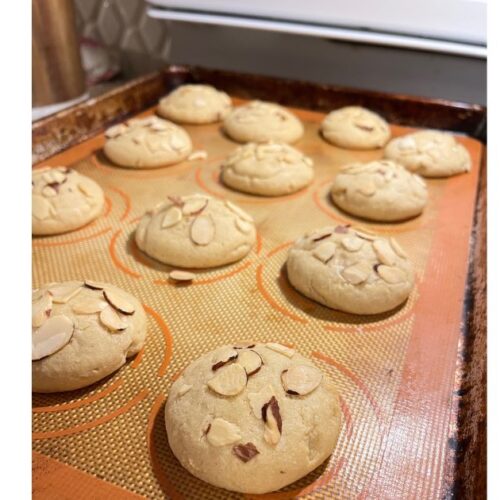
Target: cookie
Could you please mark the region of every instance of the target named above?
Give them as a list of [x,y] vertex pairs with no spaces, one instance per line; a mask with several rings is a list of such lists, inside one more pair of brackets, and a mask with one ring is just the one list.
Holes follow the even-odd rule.
[[32,292],[32,391],[44,393],[75,390],[92,384],[111,374],[125,364],[127,358],[138,353],[144,344],[147,327],[146,315],[140,302],[132,295],[113,285],[91,281],[70,281],[66,282],[47,284]]
[[32,174],[32,235],[52,235],[75,230],[87,224],[97,218],[102,212],[104,205],[104,194],[100,186],[93,180],[67,167],[47,167],[34,170]]
[[335,448],[341,426],[341,414],[338,395],[332,381],[308,359],[291,348],[275,343],[262,344],[245,342],[227,345],[205,354],[190,364],[171,387],[165,409],[165,422],[170,448],[183,466],[193,475],[215,486],[243,493],[259,494],[277,490],[301,478],[317,467],[329,457]]
[[230,112],[223,122],[223,128],[229,137],[236,141],[244,143],[249,142],[264,142],[271,141],[292,143],[301,138],[304,132],[304,127],[298,118],[282,106],[273,103],[261,101],[253,101],[243,106],[237,108]]
[[192,143],[190,137],[184,129],[168,121],[154,116],[140,119],[133,119],[121,124],[113,126],[106,131],[106,142],[104,146],[104,152],[111,161],[120,166],[132,168],[152,168],[176,164],[186,159],[192,151]]
[[163,98],[159,102],[158,109],[158,113],[162,116],[177,123],[194,124],[208,124],[220,121],[228,114],[231,109],[232,105],[230,97],[224,92],[218,91],[213,86],[198,84],[187,84],[179,87]]
[[384,146],[390,138],[391,133],[388,123],[379,115],[365,108],[354,106],[349,106],[331,112],[326,116],[321,125],[321,132],[324,138],[333,145],[348,149],[353,149],[362,150],[380,148]]
[[464,146],[457,142],[452,134],[431,130],[424,130],[390,140],[384,151],[385,157],[399,163],[409,170],[425,177],[447,177],[470,171],[471,167],[471,161],[470,154]]
[[313,164],[312,160],[304,155],[296,149],[284,143],[277,143],[272,142],[263,144],[250,143],[236,149],[223,163],[221,167],[221,179],[227,186],[243,192],[266,196],[277,196],[289,194],[298,191],[311,183],[314,176]]
[[344,166],[334,180],[331,190],[331,198],[336,205],[345,211],[353,215],[376,221],[398,221],[407,219],[418,215],[423,211],[428,199],[427,187],[423,179],[419,176],[410,172],[393,161],[383,160],[366,163],[356,163]]
[[353,314],[376,314],[389,311],[401,304],[407,299],[413,287],[414,281],[413,267],[404,251],[393,238],[389,240],[344,226],[339,225],[320,229],[307,234],[295,242],[288,255],[286,263],[288,278],[294,288],[304,295],[328,307]]
[[193,268],[208,268],[228,264],[239,260],[246,256],[256,241],[256,230],[252,217],[231,202],[219,200],[205,195],[195,194],[187,196],[169,196],[166,201],[159,203],[154,209],[147,212],[142,218],[135,233],[135,239],[139,249],[156,260],[174,266]]

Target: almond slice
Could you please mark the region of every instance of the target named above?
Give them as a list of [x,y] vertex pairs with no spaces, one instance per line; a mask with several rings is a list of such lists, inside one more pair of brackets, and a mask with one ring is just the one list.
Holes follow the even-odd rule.
[[52,297],[49,292],[44,292],[36,301],[32,306],[32,328],[39,328],[46,321],[50,314],[52,307]]
[[253,222],[253,218],[239,207],[233,203],[229,201],[225,201],[225,205],[234,213],[242,219],[248,222],[254,223]]
[[347,236],[342,239],[342,244],[345,249],[351,252],[355,252],[359,250],[360,250],[363,245],[363,241],[355,235],[351,236]]
[[241,435],[239,427],[221,418],[215,418],[210,424],[206,434],[207,440],[212,446],[220,447],[235,443],[241,439]]
[[243,350],[239,355],[238,359],[238,363],[243,366],[248,377],[249,377],[257,373],[261,368],[263,364],[263,361],[261,357],[256,351],[250,350]]
[[293,349],[278,343],[266,343],[265,345],[268,349],[272,350],[289,358],[293,357],[295,353],[295,349]]
[[392,247],[392,248],[397,255],[402,258],[405,259],[408,257],[406,253],[396,240],[392,237],[389,240]]
[[152,122],[149,125],[152,130],[157,131],[164,131],[169,129],[170,128],[169,124],[163,121],[159,120]]
[[269,445],[276,446],[280,440],[282,432],[282,419],[278,402],[274,395],[262,408],[262,418],[265,423],[264,439]]
[[214,239],[215,235],[215,224],[210,216],[204,216],[202,215],[195,218],[192,223],[190,227],[190,236],[193,242],[197,245],[203,246],[207,245]]
[[359,182],[357,186],[357,191],[361,192],[362,194],[366,196],[370,196],[374,195],[377,189],[377,188],[374,182],[370,179],[369,178],[365,179],[364,178],[359,181]]
[[176,151],[180,151],[185,148],[186,144],[186,142],[182,139],[176,135],[172,135],[170,138],[169,143],[172,148]]
[[213,378],[208,381],[207,386],[216,393],[223,396],[234,396],[240,393],[245,388],[247,381],[247,376],[243,367],[239,364],[233,363],[218,370]]
[[242,461],[246,463],[260,453],[254,444],[250,442],[249,443],[237,445],[233,447],[233,454]]
[[197,215],[201,213],[205,209],[208,204],[208,200],[201,198],[196,198],[187,200],[182,209],[182,213],[186,215]]
[[387,241],[379,239],[373,242],[373,248],[377,257],[383,265],[384,264],[390,266],[394,265],[396,261],[396,255]]
[[190,154],[187,159],[189,161],[203,160],[207,159],[208,155],[206,151],[204,150],[197,150]]
[[106,285],[105,283],[89,280],[85,280],[84,282],[84,286],[90,289],[95,290],[102,290],[104,289]]
[[97,297],[87,296],[81,296],[76,302],[72,304],[72,311],[76,314],[92,314],[101,312],[108,305],[106,301],[101,299]]
[[182,220],[182,212],[178,207],[174,206],[169,208],[166,212],[164,216],[161,224],[161,228],[163,229],[171,227],[175,225]]
[[322,262],[326,264],[332,259],[335,254],[337,246],[334,242],[328,241],[320,244],[312,251],[312,255],[318,259]]
[[322,372],[313,366],[305,365],[296,365],[282,372],[281,377],[282,384],[286,394],[303,396],[308,394],[315,390],[320,384],[322,380]]
[[51,355],[63,348],[70,340],[74,331],[74,325],[71,319],[63,315],[57,315],[47,319],[41,327],[32,334],[32,362]]
[[357,230],[356,231],[357,236],[365,240],[369,241],[373,241],[377,239],[379,237],[378,236],[372,233],[367,232],[363,231]]
[[79,183],[77,186],[80,191],[85,197],[89,198],[93,198],[94,196],[94,194],[91,188],[85,184],[83,183]]
[[123,321],[113,307],[107,305],[100,313],[99,318],[103,325],[112,331],[121,331],[127,329],[127,324]]
[[44,198],[40,196],[36,195],[32,197],[32,216],[39,220],[44,220],[50,217],[52,211],[50,203]]
[[253,413],[257,419],[262,419],[262,408],[275,394],[273,387],[271,385],[267,385],[262,387],[258,392],[248,393],[249,404],[251,408]]
[[52,187],[48,185],[46,185],[42,190],[41,195],[47,198],[54,197],[57,195],[57,191]]
[[193,386],[188,384],[183,384],[179,389],[177,393],[177,398],[181,397],[191,390]]
[[403,282],[406,278],[406,274],[400,268],[384,265],[379,265],[377,268],[377,272],[381,278],[385,281],[390,284],[395,284]]
[[112,306],[119,312],[126,315],[132,315],[135,311],[135,307],[128,299],[118,292],[110,289],[104,289],[103,293],[104,297],[108,303]]
[[128,130],[128,126],[125,124],[121,123],[111,127],[105,131],[105,137],[108,138],[113,138],[117,137],[122,134],[127,130]]
[[53,303],[66,303],[80,292],[82,288],[82,284],[80,283],[76,285],[74,284],[60,284],[52,286],[48,290],[52,297]]
[[234,361],[238,358],[239,354],[233,347],[227,347],[220,350],[214,357],[212,361],[213,365],[212,366],[212,371],[216,371],[220,368]]
[[245,234],[247,234],[252,231],[253,225],[253,224],[239,218],[235,218],[235,225],[238,230]]
[[355,264],[344,269],[341,274],[345,280],[354,285],[360,284],[366,281],[371,271],[371,267],[366,261],[362,261]]
[[52,173],[53,182],[55,183],[59,183],[60,184],[66,181],[66,175],[60,171],[56,169],[54,169]]
[[195,274],[190,272],[178,270],[174,270],[169,273],[169,278],[174,281],[181,282],[187,282],[192,281],[196,278]]

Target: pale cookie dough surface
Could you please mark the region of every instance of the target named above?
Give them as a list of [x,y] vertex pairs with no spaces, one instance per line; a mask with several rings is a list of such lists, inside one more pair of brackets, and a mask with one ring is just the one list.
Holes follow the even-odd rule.
[[169,444],[174,454],[183,466],[195,476],[213,485],[233,491],[258,494],[277,490],[303,477],[327,459],[335,448],[341,427],[341,414],[337,392],[331,380],[311,362],[293,349],[277,344],[234,343],[217,349],[202,356],[190,364],[171,387],[165,409],[165,421]]
[[113,162],[120,166],[132,168],[152,168],[176,164],[186,159],[192,151],[192,142],[186,131],[181,127],[173,123],[155,116],[145,118],[133,119],[114,126],[107,130],[105,134],[107,139],[104,148],[105,155]]
[[385,160],[366,163],[356,163],[344,166],[335,178],[331,190],[331,197],[335,204],[348,213],[374,221],[398,221],[407,219],[421,213],[426,205],[428,197],[427,188],[424,180],[419,176],[410,172],[393,161]]
[[298,118],[285,108],[277,104],[261,101],[252,101],[243,106],[237,108],[230,112],[223,122],[223,127],[226,133],[233,139],[241,143],[252,142],[264,142],[271,141],[292,143],[301,138],[304,132],[304,126]]
[[125,364],[127,357],[137,354],[144,344],[147,327],[147,319],[141,303],[132,295],[117,287],[106,283],[69,281],[69,282],[47,284],[33,291],[32,306],[32,391],[37,392],[58,392],[78,389],[94,383],[111,374]]
[[206,268],[219,266],[238,261],[248,254],[256,239],[255,225],[251,216],[229,201],[224,201],[200,194],[185,196],[170,196],[143,216],[135,233],[135,239],[139,248],[149,256],[159,261],[170,265],[191,268]]
[[298,239],[290,250],[286,262],[288,278],[294,288],[306,296],[328,307],[353,314],[376,314],[392,310],[406,300],[413,287],[414,281],[413,266],[400,246],[393,238],[387,239],[343,226],[332,226],[313,231]]
[[471,167],[471,161],[470,154],[464,146],[457,142],[452,134],[430,130],[424,130],[393,139],[388,144],[385,149],[385,157],[401,164],[409,170],[425,177],[446,177],[470,171]]
[[71,169],[64,167],[48,168],[35,169],[32,174],[32,235],[52,235],[75,230],[89,223],[100,215],[104,206],[104,195],[100,186],[93,180]]
[[159,101],[158,112],[161,116],[178,123],[195,124],[208,124],[220,121],[228,114],[231,109],[232,105],[230,97],[224,92],[219,91],[211,86],[199,84],[189,84],[180,86],[168,95]]
[[380,148],[384,146],[389,139],[391,134],[389,126],[385,120],[377,114],[364,108],[355,106],[349,106],[331,112],[326,116],[321,126],[321,131],[324,138],[329,142],[337,146],[348,149],[357,149],[362,150]]
[[312,160],[304,155],[296,149],[284,143],[250,143],[236,149],[223,163],[221,167],[221,178],[226,185],[243,192],[266,196],[276,196],[289,194],[298,191],[312,182],[314,175],[313,164]]

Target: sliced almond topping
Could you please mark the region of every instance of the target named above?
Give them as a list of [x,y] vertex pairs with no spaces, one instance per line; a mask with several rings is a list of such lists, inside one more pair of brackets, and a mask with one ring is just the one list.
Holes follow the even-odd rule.
[[176,135],[172,135],[169,141],[170,145],[174,150],[178,151],[183,150],[186,144],[185,141]]
[[55,170],[51,168],[42,175],[42,180],[47,184],[51,184],[55,182],[55,179],[53,175],[55,171]]
[[344,269],[341,273],[345,280],[354,285],[360,284],[366,281],[371,271],[371,269],[368,263],[364,261],[355,264]]
[[363,245],[363,241],[355,235],[351,236],[347,236],[342,239],[342,244],[345,249],[351,252],[355,252],[359,250],[360,250]]
[[361,179],[357,186],[357,190],[363,194],[367,196],[372,196],[376,191],[377,190],[376,185],[371,179],[367,178],[365,179]]
[[215,225],[211,217],[202,215],[195,218],[192,223],[190,227],[190,236],[193,242],[198,245],[203,246],[207,245],[214,239],[215,233]]
[[382,264],[390,266],[394,265],[396,261],[396,256],[389,243],[385,240],[380,239],[373,242],[373,246],[375,253]]
[[205,209],[208,204],[208,200],[201,198],[188,199],[182,209],[182,213],[186,215],[197,215],[201,213]]
[[278,343],[267,343],[266,342],[265,347],[285,356],[289,358],[293,357],[295,353],[295,349],[293,349]]
[[390,240],[389,240],[392,247],[392,248],[397,255],[402,258],[405,259],[407,258],[407,254],[395,239],[391,237]]
[[241,439],[241,436],[239,427],[221,418],[216,418],[211,422],[206,434],[207,440],[212,446],[220,447],[235,443]]
[[355,122],[354,125],[356,127],[359,129],[369,132],[373,131],[375,127],[367,122]]
[[57,315],[47,319],[40,328],[33,333],[32,338],[32,361],[39,360],[56,352],[63,348],[70,340],[74,331],[74,325],[70,318],[63,315]]
[[66,175],[60,171],[56,169],[54,169],[52,173],[53,182],[58,183],[62,183],[66,181]]
[[182,282],[186,282],[194,280],[197,276],[195,274],[190,272],[178,270],[174,270],[169,273],[169,278],[175,281]]
[[333,234],[333,232],[331,228],[326,228],[319,231],[314,232],[311,236],[312,241],[315,242],[320,241],[329,237]]
[[50,198],[50,197],[54,197],[57,195],[57,191],[52,187],[48,185],[46,185],[42,190],[41,194],[45,197]]
[[32,306],[32,327],[37,328],[41,326],[47,319],[50,315],[52,307],[52,296],[48,292],[44,292],[36,301]]
[[400,268],[384,265],[378,265],[377,272],[381,278],[385,281],[390,284],[396,284],[402,282],[406,279],[406,275]]
[[52,211],[50,203],[46,199],[39,196],[32,196],[32,215],[37,219],[42,220],[46,219],[50,216]]
[[182,197],[178,196],[167,196],[168,200],[175,206],[182,208],[182,207],[184,204]]
[[289,368],[288,370],[284,370],[281,375],[281,379],[284,390],[287,394],[303,396],[308,394],[315,390],[320,384],[322,380],[322,374],[320,370],[312,366],[306,365],[297,365]]
[[225,204],[228,208],[245,221],[253,223],[253,221],[252,217],[235,204],[229,201],[225,201]]
[[82,288],[82,284],[61,284],[55,285],[50,287],[48,291],[52,295],[52,299],[54,303],[66,303],[80,292]]
[[318,259],[325,264],[332,259],[335,254],[337,246],[334,242],[327,241],[320,244],[312,251],[312,255]]
[[238,359],[238,363],[243,366],[245,370],[248,377],[249,377],[257,373],[261,368],[263,364],[263,361],[261,357],[256,351],[250,350],[243,350],[239,355]]
[[252,231],[253,225],[253,224],[239,218],[235,218],[235,225],[238,230],[245,234],[247,234]]
[[84,286],[90,289],[95,290],[102,290],[104,289],[106,285],[105,283],[89,280],[85,280],[84,282]]
[[235,362],[218,370],[213,378],[209,380],[207,384],[209,388],[218,394],[224,396],[234,396],[240,393],[245,388],[247,381],[247,376],[243,367]]
[[187,384],[183,384],[179,389],[177,393],[177,397],[181,397],[184,395],[192,389],[192,385]]
[[363,239],[368,241],[372,241],[376,240],[378,236],[374,234],[363,231],[356,230],[356,232],[357,236]]
[[190,154],[187,159],[190,161],[203,160],[207,159],[208,155],[206,151],[204,150],[197,150]]
[[253,443],[249,442],[244,444],[237,445],[233,447],[233,452],[235,456],[245,463],[255,457],[259,452]]
[[218,352],[214,357],[212,361],[213,362],[212,371],[216,371],[220,368],[238,359],[239,353],[234,348],[230,347],[225,347]]
[[102,310],[99,317],[103,325],[112,331],[121,331],[126,329],[127,325],[121,318],[112,306],[108,306]]
[[80,296],[72,305],[72,311],[76,314],[92,314],[101,312],[107,306],[107,302],[97,297],[87,296]]
[[162,229],[168,228],[173,226],[182,220],[182,212],[178,207],[174,206],[168,209],[165,214],[162,221],[161,225]]
[[104,289],[103,293],[104,297],[108,303],[112,306],[119,312],[126,315],[130,315],[134,314],[135,310],[135,306],[125,297],[120,293],[116,291],[109,289]]
[[281,437],[282,429],[282,419],[278,402],[274,395],[262,408],[262,418],[265,423],[265,427],[264,438],[267,443],[273,446],[277,445]]
[[127,125],[125,125],[124,123],[113,126],[106,130],[105,135],[105,137],[110,138],[118,137],[118,136],[122,134],[128,129]]
[[265,404],[270,401],[271,398],[275,396],[275,393],[271,385],[267,385],[262,387],[259,392],[248,393],[248,397],[249,403],[253,413],[257,419],[262,419],[262,409]]
[[158,120],[156,121],[155,121],[150,124],[150,128],[155,131],[164,131],[169,129],[170,127],[170,125],[164,121]]

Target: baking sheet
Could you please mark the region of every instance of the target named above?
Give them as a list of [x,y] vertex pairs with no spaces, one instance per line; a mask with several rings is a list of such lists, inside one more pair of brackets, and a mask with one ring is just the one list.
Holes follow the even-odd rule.
[[[145,305],[149,319],[148,337],[144,350],[117,373],[92,387],[61,395],[33,395],[33,450],[101,479],[88,483],[101,492],[102,480],[147,498],[243,498],[239,495],[208,486],[185,471],[170,453],[163,424],[163,403],[173,380],[192,359],[219,345],[243,338],[292,344],[334,379],[342,395],[343,429],[335,452],[326,464],[282,492],[261,496],[271,498],[439,498],[443,496],[447,442],[453,410],[451,404],[457,348],[460,331],[470,236],[482,145],[471,138],[459,137],[473,157],[472,173],[442,180],[428,180],[430,201],[423,216],[400,224],[371,224],[338,211],[328,200],[328,187],[339,166],[352,161],[367,161],[382,156],[380,151],[357,152],[339,149],[323,141],[318,134],[322,113],[294,110],[305,124],[306,134],[295,146],[315,159],[316,179],[311,187],[290,196],[267,199],[233,192],[221,185],[217,177],[220,161],[237,145],[222,135],[219,125],[186,126],[197,149],[207,150],[208,159],[143,172],[115,167],[102,156],[102,134],[40,164],[51,165],[66,164],[95,179],[106,191],[106,208],[102,217],[77,232],[33,240],[34,287],[44,282],[86,278],[112,282],[139,296]],[[301,296],[290,287],[282,270],[289,244],[307,230],[344,222],[396,237],[416,264],[417,284],[407,303],[393,313],[369,317],[359,317],[333,311]],[[188,286],[173,285],[166,280],[169,267],[149,259],[133,243],[133,231],[142,213],[169,194],[186,194],[197,191],[223,197],[239,204],[255,218],[260,238],[254,250],[241,262],[211,271],[199,272],[196,282]],[[393,125],[394,136],[413,130]],[[52,487],[64,489],[60,481]]]

